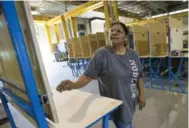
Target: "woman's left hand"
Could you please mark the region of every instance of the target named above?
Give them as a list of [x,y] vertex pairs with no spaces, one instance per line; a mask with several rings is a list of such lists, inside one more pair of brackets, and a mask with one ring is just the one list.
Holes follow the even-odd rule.
[[146,105],[144,96],[140,95],[139,96],[138,98],[139,110],[142,110],[145,106]]

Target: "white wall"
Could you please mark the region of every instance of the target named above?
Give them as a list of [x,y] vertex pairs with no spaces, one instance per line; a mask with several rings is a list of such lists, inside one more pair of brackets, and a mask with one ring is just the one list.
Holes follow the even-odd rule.
[[[77,18],[76,23],[77,21],[77,24],[84,24],[86,28],[86,34],[90,34],[91,33],[90,28],[90,24],[88,19],[81,18]],[[78,32],[78,29],[77,27],[77,31]],[[77,35],[79,34],[77,33]],[[79,25],[77,25],[77,26],[78,26]]]
[[91,33],[94,34],[97,32],[104,32],[104,28],[105,20],[104,20],[94,19],[96,20],[92,20],[91,23]]
[[183,20],[183,31],[188,31],[188,17],[184,17]]
[[54,58],[54,56],[51,52],[47,36],[45,29],[45,26],[42,24],[35,24],[36,28],[36,32],[37,36],[40,49],[40,50],[44,64],[45,64],[45,68],[48,68],[48,64],[49,65],[53,62]]

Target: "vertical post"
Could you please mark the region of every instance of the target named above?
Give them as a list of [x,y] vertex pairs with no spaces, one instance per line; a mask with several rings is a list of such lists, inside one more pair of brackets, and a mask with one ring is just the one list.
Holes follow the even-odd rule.
[[8,29],[12,42],[15,52],[18,62],[21,73],[24,83],[33,111],[34,116],[36,120],[37,126],[40,128],[48,128],[47,122],[41,105],[40,104],[38,91],[37,90],[35,81],[32,70],[28,55],[24,40],[21,29],[19,24],[19,20],[17,16],[16,7],[15,9],[14,1],[1,1],[4,14],[7,24]]
[[167,13],[168,21],[168,84],[170,92],[171,90],[171,71],[172,73],[171,64],[171,56],[170,58],[171,53],[170,55],[171,49],[171,43],[170,45],[171,41],[170,43],[171,40],[170,35],[170,31],[169,18],[169,12]]
[[148,35],[148,45],[149,51],[148,49],[149,56],[148,54],[149,60],[150,74],[150,88],[152,88],[152,65],[151,60],[152,62],[151,57],[151,53],[150,40],[150,36],[149,29],[147,27]]
[[62,15],[61,20],[62,26],[64,37],[67,41],[69,37],[68,35],[68,32],[65,19]]
[[150,40],[150,36],[148,27],[147,27],[148,41],[148,58],[147,58],[150,70],[150,87],[152,87],[152,83],[151,85],[152,82],[151,75],[151,62],[150,61],[151,53]]
[[105,26],[106,30],[109,30],[110,28],[110,17],[109,10],[108,1],[103,1],[104,7],[105,21]]
[[108,40],[109,35],[108,37],[109,33],[109,30],[111,26],[110,20],[110,16],[109,9],[108,1],[103,1],[104,8],[105,22],[105,36],[106,44],[109,44],[109,38]]
[[150,88],[152,88],[152,65],[151,60],[152,62],[151,57],[150,55],[149,57],[150,69]]
[[60,39],[59,38],[58,30],[58,26],[59,25],[55,24],[54,23],[53,28],[55,35],[56,43],[59,43]]
[[109,126],[108,127],[110,114],[108,114],[103,117],[102,126],[103,124],[102,128],[108,128]]
[[113,5],[112,7],[113,7],[114,20],[117,21],[119,21],[119,17],[118,8],[117,1],[112,1]]
[[77,37],[76,23],[76,21],[75,17],[70,17],[71,28],[72,36],[73,37]]
[[52,37],[51,39],[50,29],[48,25],[46,23],[45,28],[48,40],[49,45],[50,47],[51,53],[55,52],[53,50]]
[[0,98],[2,101],[3,106],[8,119],[10,122],[10,124],[12,128],[16,128],[16,126],[13,118],[10,111],[6,97],[0,92]]

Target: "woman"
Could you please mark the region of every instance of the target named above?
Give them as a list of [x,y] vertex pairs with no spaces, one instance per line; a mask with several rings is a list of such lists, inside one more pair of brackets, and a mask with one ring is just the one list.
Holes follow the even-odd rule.
[[133,117],[138,100],[139,102],[139,108],[142,109],[145,105],[144,96],[144,92],[142,80],[142,66],[140,62],[139,58],[135,51],[126,47],[126,37],[128,33],[128,29],[123,23],[119,22],[115,22],[111,25],[110,40],[111,45],[103,47],[97,50],[91,59],[88,66],[83,75],[81,75],[77,81],[73,82],[69,80],[62,81],[60,85],[58,85],[57,90],[61,92],[65,90],[80,88],[86,85],[93,79],[98,79],[99,83],[100,93],[103,97],[104,96],[124,101],[123,102],[123,105],[118,109],[111,115],[111,120],[113,120],[117,128],[132,128],[132,123]]

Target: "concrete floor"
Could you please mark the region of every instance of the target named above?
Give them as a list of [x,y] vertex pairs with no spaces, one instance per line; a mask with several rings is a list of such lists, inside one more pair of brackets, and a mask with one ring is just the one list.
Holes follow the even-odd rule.
[[[174,95],[173,93],[169,93],[166,91],[151,89],[145,89],[145,94],[147,106],[141,111],[137,110],[135,114],[133,122],[134,128],[187,128],[188,123],[188,95],[183,94],[179,95]],[[66,65],[66,63],[46,63],[45,67],[47,71],[48,78],[52,89],[63,80],[65,79],[76,80],[77,78],[72,76],[71,70]],[[13,116],[18,128],[33,128],[31,124],[15,109],[10,105]],[[99,94],[97,81],[93,81],[90,83],[85,87],[80,90],[82,90],[93,93],[98,94]],[[100,122],[95,125],[91,128],[100,128],[101,126],[101,122]],[[0,128],[6,128],[10,126],[7,124],[3,126],[0,126]],[[115,128],[112,122],[110,122],[110,128]]]

